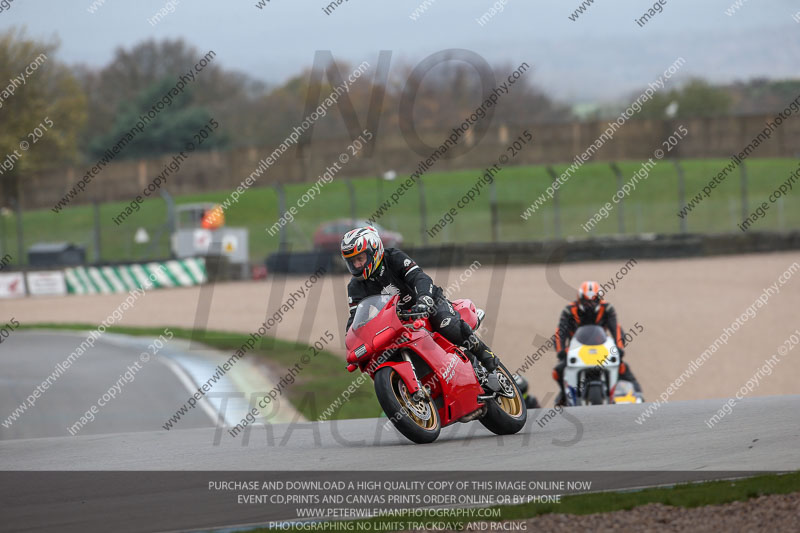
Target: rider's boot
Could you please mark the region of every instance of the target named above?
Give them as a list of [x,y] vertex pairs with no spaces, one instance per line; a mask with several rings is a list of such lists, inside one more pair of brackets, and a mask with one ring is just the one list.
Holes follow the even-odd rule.
[[501,386],[499,382],[497,369],[498,365],[498,360],[492,351],[487,348],[484,349],[479,357],[482,365],[487,369],[488,373],[486,377],[486,382],[484,386],[484,390],[488,389],[493,392],[497,392],[501,391]]
[[631,371],[629,366],[625,363],[623,363],[624,367],[624,371],[619,375],[619,379],[625,380],[631,382],[633,385],[635,392],[640,393],[642,392],[641,386],[636,378]]
[[479,375],[478,377],[481,385],[486,393],[497,392],[502,390],[498,377],[497,370],[499,364],[499,360],[483,341],[473,334],[470,338],[470,351],[474,354],[476,358],[487,372],[483,381]]
[[566,397],[565,390],[563,382],[563,366],[560,370],[558,364],[553,371],[553,378],[557,383],[559,387],[560,391],[556,398],[555,402],[555,406],[559,406],[563,407],[566,406]]

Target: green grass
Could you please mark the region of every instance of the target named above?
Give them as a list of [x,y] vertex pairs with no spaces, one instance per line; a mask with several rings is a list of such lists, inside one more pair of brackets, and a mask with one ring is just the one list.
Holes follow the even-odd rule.
[[569,496],[565,496],[560,504],[528,504],[506,507],[503,512],[504,519],[522,519],[549,513],[588,514],[625,510],[651,503],[660,503],[673,506],[688,508],[742,501],[768,494],[785,494],[800,491],[800,471],[783,475],[769,474],[732,481],[720,481],[680,484],[673,487],[648,489],[628,492],[607,492]]
[[[567,496],[561,497],[561,503],[535,504],[527,504],[511,506],[498,506],[501,512],[501,518],[488,519],[488,521],[509,520],[522,520],[545,514],[554,513],[580,515],[627,510],[646,504],[657,503],[678,507],[689,508],[711,505],[717,505],[746,500],[764,495],[777,494],[786,494],[800,491],[800,471],[788,474],[769,474],[731,481],[718,481],[680,484],[670,487],[621,492],[604,492]],[[485,518],[437,517],[411,517],[406,519],[400,515],[385,517],[339,524],[335,531],[354,530],[371,530],[392,531],[397,529],[381,529],[375,524],[439,521],[465,525],[470,522],[485,521]],[[355,526],[357,522],[371,522],[371,526],[361,527]],[[271,530],[265,528],[253,530],[264,533]],[[352,529],[348,528],[348,524],[353,524]]]
[[[345,361],[340,357],[323,350],[308,363],[285,392],[286,398],[309,420],[315,420],[361,373],[347,373]],[[278,371],[295,365],[304,354],[313,355],[308,346],[289,342],[267,336],[262,345],[257,345],[248,355],[263,358]],[[376,399],[372,382],[368,380],[328,419],[346,419],[379,417],[382,411]],[[222,351],[233,353],[248,339],[250,335],[217,331],[196,331],[168,326],[177,338],[197,341]],[[150,337],[157,337],[164,332],[164,328],[122,327],[113,326],[105,330],[112,333]],[[63,324],[42,323],[20,326],[26,329],[92,330],[97,327],[89,324]]]
[[[554,202],[550,200],[526,222],[519,215],[553,182],[543,166],[507,167],[495,178],[501,241],[524,241],[554,238],[556,234]],[[678,233],[680,227],[676,172],[672,162],[659,161],[646,179],[603,221],[592,231],[592,235],[619,234],[618,212],[624,213],[624,233]],[[420,215],[419,187],[413,187],[378,222],[388,229],[402,232],[407,244],[422,244],[424,230],[430,227],[474,185],[481,173],[478,169],[433,173],[423,176],[428,218],[423,228]],[[581,227],[617,191],[617,178],[606,163],[588,163],[581,167],[559,190],[561,237],[588,237]],[[149,245],[133,244],[133,235],[138,227],[146,227],[153,238],[156,230],[166,219],[166,207],[161,199],[149,199],[119,227],[110,220],[128,204],[124,201],[105,204],[100,207],[102,260],[139,260]],[[265,229],[278,219],[278,198],[273,187],[252,187],[226,213],[226,225],[249,228],[250,257],[257,262],[278,248],[278,236],[270,237]],[[35,242],[68,241],[86,245],[92,260],[93,207],[77,206],[55,214],[49,209],[27,211],[23,215],[26,248]],[[337,178],[323,187],[319,196],[300,210],[294,222],[287,225],[289,240],[294,250],[311,249],[313,233],[320,223],[350,215],[348,188],[343,178]],[[689,232],[732,232],[741,220],[741,177],[738,169],[688,216]],[[457,215],[454,221],[432,239],[428,239],[429,244],[491,241],[489,191],[484,187],[484,192]],[[754,159],[747,160],[749,207],[751,211],[798,167],[795,159]],[[407,175],[400,175],[395,181],[379,183],[376,178],[353,178],[357,217],[370,217],[380,202],[389,197]],[[765,218],[754,224],[755,231],[800,228],[800,194],[794,189],[785,197],[781,206],[773,205]],[[701,191],[703,186],[730,161],[723,159],[683,160],[686,177],[686,200]],[[0,246],[17,255],[15,217],[5,215],[0,223]],[[229,190],[175,197],[178,204],[203,201],[220,202],[227,198]],[[309,184],[293,184],[285,186],[288,208],[308,189]],[[637,161],[623,161],[619,164],[626,183],[642,164]],[[152,253],[158,257],[168,256],[168,238],[165,234]],[[568,165],[555,165],[557,173],[563,172]]]

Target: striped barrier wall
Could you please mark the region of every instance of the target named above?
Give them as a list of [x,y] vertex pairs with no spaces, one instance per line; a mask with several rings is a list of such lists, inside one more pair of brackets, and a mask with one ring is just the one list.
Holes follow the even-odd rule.
[[204,258],[190,258],[186,259],[137,264],[97,267],[82,267],[68,268],[64,271],[67,288],[67,292],[71,294],[99,294],[124,293],[136,289],[164,288],[196,286],[208,281]]

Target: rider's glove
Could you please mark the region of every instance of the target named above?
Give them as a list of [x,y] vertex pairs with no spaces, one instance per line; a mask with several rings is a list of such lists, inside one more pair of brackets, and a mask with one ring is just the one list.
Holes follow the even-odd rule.
[[417,302],[412,308],[412,312],[416,314],[423,314],[429,317],[433,312],[435,305],[434,301],[432,297],[426,295],[418,298]]
[[562,350],[557,353],[557,357],[559,361],[564,361],[566,358],[566,351]]

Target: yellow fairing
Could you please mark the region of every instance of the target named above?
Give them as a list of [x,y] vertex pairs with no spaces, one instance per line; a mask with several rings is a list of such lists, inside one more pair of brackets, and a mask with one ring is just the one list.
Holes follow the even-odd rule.
[[585,365],[604,365],[607,361],[609,353],[606,347],[602,345],[598,345],[594,346],[584,345],[579,350],[578,354]]
[[614,397],[614,403],[620,404],[621,403],[636,403],[638,398],[634,395],[634,391],[630,390],[625,396],[618,396]]

